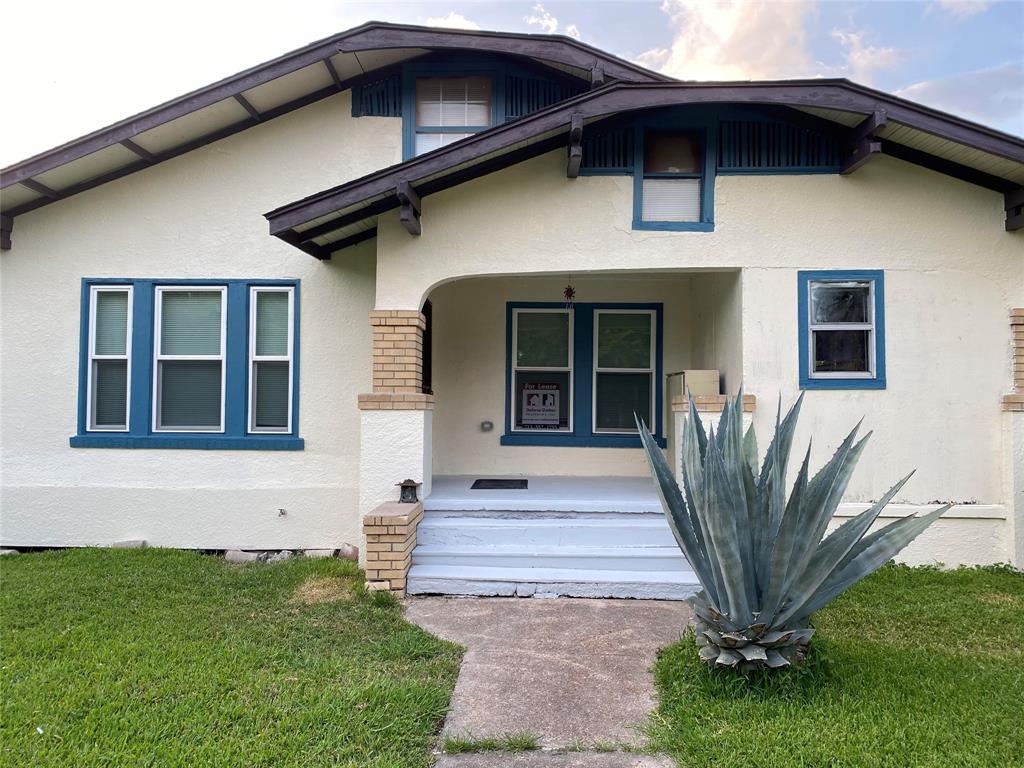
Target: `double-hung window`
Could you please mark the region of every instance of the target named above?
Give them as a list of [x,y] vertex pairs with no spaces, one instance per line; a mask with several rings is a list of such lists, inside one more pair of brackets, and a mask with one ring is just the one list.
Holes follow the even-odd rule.
[[304,446],[298,434],[298,280],[121,280],[87,279],[83,281],[81,358],[78,433],[70,439],[73,447],[299,450]]
[[645,134],[644,143],[641,218],[643,222],[699,222],[701,218],[703,160],[700,137],[695,133],[660,131],[652,131]]
[[798,272],[800,335],[800,379],[802,388],[884,388],[885,382],[883,273],[877,271],[846,271]]
[[655,312],[650,310],[596,310],[594,316],[595,331],[594,336],[593,411],[594,431],[600,433],[636,433],[635,413],[649,428],[654,422],[653,414],[655,398]]
[[292,395],[292,355],[293,289],[289,287],[252,287],[250,295],[250,322],[249,347],[250,361],[249,384],[249,431],[254,432],[290,432]]
[[571,307],[554,304],[508,304],[508,367],[506,431],[501,440],[504,445],[541,445],[639,447],[636,418],[647,424],[660,443],[664,439],[661,425],[662,313],[661,304],[608,304],[576,303]]
[[514,310],[513,341],[512,399],[514,410],[513,431],[531,431],[538,430],[568,432],[572,431],[573,325],[573,313],[567,309],[540,309],[523,308]]
[[154,394],[154,430],[180,432],[224,432],[226,287],[157,287]]
[[93,286],[90,290],[89,332],[88,337],[87,404],[89,429],[95,431],[116,431],[123,432],[128,430],[130,363],[130,345],[132,316],[132,286]]
[[487,76],[468,76],[464,77],[418,77],[415,82],[415,124],[414,153],[418,155],[442,147],[486,129],[492,124],[492,79]]

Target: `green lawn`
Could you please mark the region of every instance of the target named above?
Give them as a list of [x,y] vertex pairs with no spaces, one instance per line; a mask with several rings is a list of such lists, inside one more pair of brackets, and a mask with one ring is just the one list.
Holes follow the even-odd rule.
[[358,569],[345,561],[300,559],[271,565],[233,566],[216,557],[166,550],[73,550],[0,557],[0,766],[108,766],[352,766],[382,768],[429,765],[429,752],[447,707],[458,669],[461,650],[406,623],[390,595],[364,594]]
[[1024,765],[1024,574],[992,569],[945,572],[889,566],[870,577],[816,616],[815,654],[804,670],[772,682],[747,682],[731,672],[711,672],[697,660],[691,637],[663,651],[655,668],[662,703],[650,729],[653,746],[674,756],[681,766],[805,766],[980,767]]

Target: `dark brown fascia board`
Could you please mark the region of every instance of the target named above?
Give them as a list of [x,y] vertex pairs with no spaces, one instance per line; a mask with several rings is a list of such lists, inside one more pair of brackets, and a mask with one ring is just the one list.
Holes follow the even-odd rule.
[[838,110],[870,115],[884,107],[889,121],[901,123],[1024,164],[1024,140],[994,131],[841,79],[795,81],[704,83],[612,83],[517,120],[495,127],[449,146],[310,196],[267,213],[271,234],[279,234],[317,218],[356,205],[368,198],[387,194],[395,185],[399,176],[416,186],[417,181],[464,163],[477,161],[482,157],[543,133],[568,126],[573,112],[579,112],[584,119],[601,117],[621,112],[706,103],[768,104]]
[[608,75],[631,80],[665,81],[670,78],[649,71],[567,37],[552,35],[539,35],[451,30],[376,22],[371,22],[316,42],[254,67],[248,69],[47,151],[18,162],[0,170],[0,188],[6,187],[135,136],[153,128],[340,53],[356,52],[387,48],[433,48],[484,51],[540,58],[590,71],[599,61]]

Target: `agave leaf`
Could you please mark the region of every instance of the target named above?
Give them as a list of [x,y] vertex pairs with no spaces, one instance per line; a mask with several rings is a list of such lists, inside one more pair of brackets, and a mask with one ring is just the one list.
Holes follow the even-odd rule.
[[692,426],[692,430],[697,439],[697,444],[701,463],[702,465],[706,454],[707,438],[706,433],[698,412],[696,408],[692,393],[688,392],[688,397],[689,421]]
[[755,477],[758,473],[757,442],[755,430],[752,423],[744,435],[743,444],[744,456],[751,472]]
[[720,626],[730,632],[734,632],[739,630],[738,625],[726,616],[720,613],[710,606],[699,604],[695,599],[691,598],[691,604],[696,615],[705,622],[710,625]]
[[732,619],[741,623],[748,623],[751,615],[750,598],[746,588],[745,569],[742,559],[735,517],[737,506],[741,501],[736,498],[726,476],[727,471],[720,451],[709,435],[709,444],[705,467],[706,500],[709,549],[714,551],[721,566],[724,579],[724,591],[729,603],[728,613]]
[[[838,568],[846,556],[867,531],[884,508],[912,476],[912,471],[892,487],[877,503],[839,527],[820,544],[814,553],[806,569],[788,596],[791,605],[797,607],[802,606],[833,571]],[[791,617],[791,610],[786,610],[778,616],[777,621],[783,623]]]
[[[789,571],[792,566],[792,552],[799,533],[803,501],[808,483],[810,449],[809,445],[797,477],[783,516],[783,522],[774,541],[767,590],[762,603],[767,617],[773,618],[784,597],[784,591]],[[777,494],[782,485],[774,469],[773,489]],[[774,503],[780,503],[777,499]]]
[[703,661],[708,662],[715,660],[719,657],[720,651],[716,646],[708,645],[701,648],[699,652],[699,656]]
[[742,660],[742,656],[738,652],[725,648],[721,648],[715,665],[729,667],[734,667]]
[[703,550],[698,544],[690,526],[689,516],[678,485],[663,454],[644,425],[637,419],[638,428],[652,474],[655,478],[661,502],[674,537],[702,584],[706,584],[711,578]]
[[790,665],[790,661],[776,650],[772,649],[768,649],[766,652],[766,666],[770,668],[779,668]]
[[737,649],[746,661],[767,661],[767,655],[766,650],[763,646],[756,644],[749,644]]
[[861,424],[857,423],[826,465],[809,482],[801,512],[800,533],[794,544],[792,563],[784,590],[787,595],[805,570],[831,519],[846,488],[860,453],[864,450],[866,438],[858,443],[854,443]]
[[893,557],[953,505],[947,504],[923,515],[904,518],[888,525],[870,538],[862,540],[848,555],[849,561],[832,573],[807,601],[789,613],[793,616],[808,616],[825,605],[848,588],[877,569]]
[[750,642],[744,635],[738,632],[729,632],[721,635],[721,641],[719,644],[725,647],[737,649],[742,648]]

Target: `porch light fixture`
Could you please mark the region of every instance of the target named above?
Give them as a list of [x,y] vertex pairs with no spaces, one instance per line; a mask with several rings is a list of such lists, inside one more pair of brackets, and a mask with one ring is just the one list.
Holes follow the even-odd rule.
[[420,484],[411,479],[407,479],[395,485],[401,488],[400,495],[400,503],[418,503],[417,489]]

